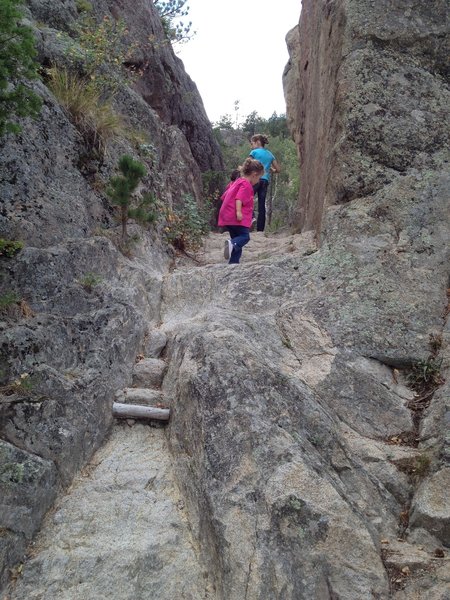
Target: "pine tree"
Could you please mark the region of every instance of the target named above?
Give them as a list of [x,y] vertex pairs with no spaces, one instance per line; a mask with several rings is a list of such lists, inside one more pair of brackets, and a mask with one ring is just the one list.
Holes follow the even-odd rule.
[[132,198],[132,194],[136,189],[141,179],[145,176],[146,172],[144,165],[138,161],[134,160],[130,155],[123,155],[119,161],[119,168],[122,174],[118,176],[111,178],[110,182],[110,186],[107,192],[113,203],[120,207],[122,230],[122,241],[125,241],[127,234],[127,222],[130,215]]
[[190,10],[186,0],[154,0],[154,5],[159,13],[165,34],[170,41],[174,43],[183,43],[189,41],[196,33],[191,30],[192,22],[185,23],[179,19],[187,16]]
[[35,59],[36,53],[32,29],[20,23],[23,15],[18,7],[21,0],[0,0],[0,136],[8,132],[20,132],[20,126],[9,119],[14,115],[20,117],[38,115],[41,107],[41,99],[21,81],[24,79],[32,79],[37,77],[38,64]]

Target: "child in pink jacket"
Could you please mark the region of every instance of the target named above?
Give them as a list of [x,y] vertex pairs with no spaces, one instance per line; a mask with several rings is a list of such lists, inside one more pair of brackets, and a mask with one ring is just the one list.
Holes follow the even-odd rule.
[[254,193],[253,188],[259,181],[264,172],[264,167],[259,161],[248,157],[244,162],[241,168],[241,177],[235,180],[227,189],[223,197],[222,205],[220,209],[218,223],[219,227],[224,227],[229,231],[231,239],[225,240],[224,256],[229,262],[229,264],[238,264],[241,258],[243,246],[249,242],[250,238],[249,234],[252,222]]

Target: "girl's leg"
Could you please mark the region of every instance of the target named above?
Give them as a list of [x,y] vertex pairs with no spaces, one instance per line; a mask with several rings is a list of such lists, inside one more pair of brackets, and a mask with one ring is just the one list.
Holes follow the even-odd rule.
[[230,226],[228,229],[230,233],[231,240],[233,245],[233,250],[230,256],[229,264],[239,264],[242,253],[242,248],[249,242],[250,238],[249,232],[249,228],[241,226]]
[[265,204],[268,186],[268,181],[265,179],[260,179],[257,192],[258,196],[258,210],[257,227],[257,231],[264,231],[265,225],[266,215]]

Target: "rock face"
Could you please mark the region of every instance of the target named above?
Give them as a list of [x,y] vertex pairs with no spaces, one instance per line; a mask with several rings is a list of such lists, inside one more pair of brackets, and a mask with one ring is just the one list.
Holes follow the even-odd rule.
[[[285,70],[284,81],[288,116],[294,137],[298,143],[301,163],[302,181],[296,225],[301,230],[314,229],[319,233],[327,206],[349,202],[354,198],[380,196],[395,202],[396,196],[386,196],[386,188],[412,173],[419,173],[423,179],[436,180],[447,170],[445,150],[449,140],[448,123],[449,100],[445,66],[448,54],[447,15],[448,5],[444,0],[436,0],[418,5],[414,2],[335,1],[331,2],[306,0],[302,5],[302,15],[299,25],[290,32],[287,39],[291,58]],[[428,192],[420,183],[407,193],[413,198]]]
[[[110,241],[102,236],[76,239],[45,248],[27,247],[14,259],[0,258],[3,278],[1,283],[2,297],[14,289],[23,301],[3,310],[0,323],[2,376],[0,426],[2,440],[16,449],[16,469],[23,474],[23,479],[10,478],[11,467],[0,476],[2,533],[0,541],[3,570],[20,560],[26,545],[53,501],[57,490],[70,483],[74,475],[86,462],[103,441],[111,423],[111,408],[116,390],[131,382],[131,367],[142,344],[143,335],[157,318],[163,269],[169,264],[167,255],[154,240],[151,253],[141,242],[142,258],[133,260],[124,257]],[[87,285],[94,272],[97,279],[92,288]],[[18,518],[19,505],[23,514]]]
[[125,424],[118,424],[114,429],[110,440],[94,457],[87,470],[76,478],[70,495],[60,499],[46,522],[46,527],[34,546],[36,560],[27,565],[26,576],[21,578],[11,598],[16,600],[50,598],[69,600],[80,600],[84,598],[134,600],[148,598],[194,600],[212,599],[208,592],[211,585],[198,563],[196,542],[192,539],[187,521],[184,516],[183,503],[173,477],[173,471],[164,432],[141,425],[135,425],[132,430]]
[[[18,238],[35,245],[48,245],[70,237],[83,237],[102,227],[110,227],[113,222],[111,211],[105,207],[105,194],[100,192],[116,169],[119,157],[126,153],[136,156],[136,149],[126,136],[113,140],[102,163],[97,165],[90,157],[86,142],[55,98],[44,85],[38,83],[35,90],[43,98],[44,106],[38,121],[25,122],[21,135],[1,140],[1,157],[0,161],[2,209],[0,216],[0,237]],[[138,80],[133,89],[123,84],[115,96],[115,109],[122,117],[129,134],[147,136],[151,149],[149,156],[143,155],[137,157],[146,164],[148,174],[143,183],[168,205],[182,205],[184,196],[189,193],[200,202],[202,198],[202,172],[222,169],[222,159],[218,145],[214,138],[198,91],[164,37],[160,21],[152,4],[143,0],[133,4],[133,10],[124,9],[121,2],[95,2],[95,15],[126,20],[131,43],[135,42],[141,53],[130,62],[132,66],[151,65]],[[45,65],[65,64],[67,51],[54,27],[71,27],[76,13],[75,2],[51,3],[34,0],[30,4],[31,14],[39,23],[36,33],[40,61]],[[151,68],[165,77],[166,85],[158,81]],[[164,112],[160,105],[170,106],[173,114]],[[154,94],[147,91],[151,85],[156,87]]]
[[[131,225],[129,231],[135,239],[129,259],[117,249],[117,220],[104,191],[110,176],[115,174],[119,157],[128,153],[144,162],[148,173],[143,184],[168,206],[182,205],[185,193],[202,200],[202,171],[221,168],[222,160],[197,90],[164,37],[159,17],[151,2],[142,0],[125,7],[123,1],[94,2],[92,16],[125,19],[131,44],[136,41],[141,53],[133,59],[149,65],[136,87],[122,86],[114,100],[115,110],[121,115],[128,132],[145,133],[152,151],[142,155],[130,135],[114,138],[101,162],[90,157],[87,141],[43,82],[37,82],[34,88],[44,101],[39,120],[25,120],[21,134],[0,139],[0,238],[24,241],[25,249],[14,258],[0,257],[0,398],[0,434],[2,441],[0,476],[0,585],[4,583],[8,568],[16,564],[62,485],[66,486],[103,441],[111,423],[111,408],[115,392],[131,383],[131,368],[148,332],[159,317],[162,276],[173,259],[157,234]],[[29,0],[26,17],[35,30],[40,61],[43,65],[66,64],[66,48],[61,31],[70,32],[78,15],[76,1]],[[162,112],[161,106],[171,106],[171,114]]]
[[[407,403],[415,396],[396,376],[391,366],[401,368],[427,357],[429,333],[442,333],[442,314],[446,304],[447,277],[444,244],[435,243],[444,253],[426,261],[434,272],[423,289],[419,284],[426,271],[412,245],[399,254],[390,235],[367,215],[374,207],[356,201],[331,215],[328,236],[320,251],[306,256],[301,252],[243,264],[239,268],[210,266],[177,273],[166,279],[162,309],[163,328],[169,339],[165,357],[170,366],[164,382],[166,396],[174,398],[169,433],[178,471],[193,520],[194,532],[201,542],[209,572],[213,572],[220,598],[331,598],[388,598],[397,584],[384,567],[381,540],[393,544],[399,535],[413,535],[416,527],[428,529],[436,545],[445,541],[449,505],[441,496],[419,490],[410,532],[404,520],[415,488],[412,465],[419,464],[423,453],[416,448],[417,430]],[[445,202],[435,205],[437,221],[445,219]],[[421,583],[425,590],[434,587],[432,577]],[[436,567],[430,550],[426,569]],[[403,218],[400,202],[394,220]]]
[[[175,127],[182,132],[188,143],[196,164],[203,171],[224,169],[218,144],[212,134],[211,125],[206,115],[202,102],[195,84],[186,73],[182,62],[174,53],[169,42],[165,40],[160,20],[152,2],[141,0],[134,2],[132,11],[122,2],[115,0],[103,0],[97,3],[96,11],[101,10],[100,14],[105,14],[108,10],[116,18],[122,18],[127,23],[131,40],[138,43],[135,53],[130,59],[129,64],[143,70],[143,75],[138,80],[136,88],[148,105],[153,109],[164,124]],[[182,158],[186,151],[181,147]],[[180,143],[175,138],[173,144]]]

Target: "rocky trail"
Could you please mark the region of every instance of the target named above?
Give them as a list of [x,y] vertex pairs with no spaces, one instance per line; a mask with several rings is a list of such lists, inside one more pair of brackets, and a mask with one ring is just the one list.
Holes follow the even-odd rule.
[[[115,421],[108,440],[47,515],[43,528],[29,549],[28,560],[14,572],[14,582],[5,600],[259,600],[279,597],[322,600],[339,597],[352,599],[441,600],[448,598],[448,559],[435,553],[437,540],[425,533],[413,544],[402,535],[392,513],[411,502],[412,488],[404,467],[422,454],[414,447],[382,440],[381,431],[394,441],[396,432],[413,428],[406,405],[413,392],[394,380],[388,368],[362,359],[350,361],[356,370],[382,383],[371,384],[376,403],[358,406],[366,412],[357,424],[342,392],[356,385],[351,363],[341,385],[341,406],[328,403],[315,394],[339,356],[324,331],[308,316],[297,334],[291,317],[284,316],[280,342],[274,334],[277,298],[262,297],[265,281],[277,268],[303,270],[316,249],[312,235],[253,235],[239,267],[226,265],[222,253],[225,234],[211,234],[194,262],[182,256],[163,284],[162,323],[151,333],[147,356],[137,356],[131,387],[117,392],[115,401],[171,407],[173,418],[167,429],[129,420]],[[280,564],[290,565],[285,573],[264,573],[264,565],[279,553],[270,536],[286,539],[286,553]],[[245,398],[238,398],[232,379],[240,361],[245,365],[242,377],[250,378]],[[313,567],[319,552],[326,552],[332,571],[327,575]],[[244,281],[251,298],[235,306],[235,292]],[[253,332],[260,345],[247,348],[244,340],[259,319],[261,328]],[[287,596],[265,595],[265,590],[286,589]],[[232,581],[227,581],[227,564],[234,564]],[[299,411],[288,401],[298,395]],[[289,285],[286,279],[282,293],[289,296]],[[201,372],[204,360],[212,365]],[[302,580],[291,568],[303,573]]]
[[[154,420],[151,425],[127,419],[117,421],[113,426],[109,438],[51,510],[38,537],[30,546],[27,562],[14,573],[14,583],[5,600],[136,600],[140,599],[181,600],[205,600],[218,598],[211,576],[201,561],[198,543],[193,537],[183,498],[177,483],[166,433],[162,425]],[[133,372],[133,386],[117,393],[115,400],[125,403],[154,406],[168,406],[171,402],[160,389],[167,366],[157,355],[161,352],[161,344],[156,344],[152,357],[139,356]],[[312,236],[289,235],[271,236],[254,234],[244,253],[243,263],[249,263],[301,249],[306,252],[315,251]],[[228,235],[211,234],[194,261],[179,255],[177,268],[196,268],[201,265],[227,264],[223,257],[223,242]]]
[[[0,158],[0,267],[0,599],[9,600],[450,600],[449,554],[450,542],[450,273],[448,25],[448,1],[302,0],[300,20],[285,37],[290,57],[283,74],[287,126],[297,150],[281,162],[300,160],[283,202],[296,231],[316,231],[318,249],[313,235],[253,234],[240,265],[228,266],[222,256],[225,234],[210,234],[201,253],[174,257],[162,235],[179,235],[174,213],[191,215],[188,197],[203,207],[235,142],[230,132],[226,155],[209,120],[196,86],[173,50],[155,4],[146,0],[89,2],[32,0],[24,3],[24,23],[30,23],[37,41],[37,58],[41,66],[68,65],[79,18],[88,5],[94,23],[124,21],[130,58],[117,64],[143,75],[119,89],[111,106],[126,126],[97,148],[98,134],[78,120],[51,89],[47,76],[31,82],[43,105],[38,120],[24,118],[22,133],[2,136]],[[130,220],[126,247],[119,242],[117,215],[108,195],[108,185],[125,153],[145,162],[144,190],[170,210],[149,229]],[[171,416],[167,428],[113,417],[112,404],[149,404]],[[84,79],[87,65],[82,59],[76,71]]]

